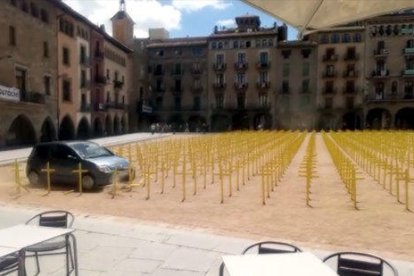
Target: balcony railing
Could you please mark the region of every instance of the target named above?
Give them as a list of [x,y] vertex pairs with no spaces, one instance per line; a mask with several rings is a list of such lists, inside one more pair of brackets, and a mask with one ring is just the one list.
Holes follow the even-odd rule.
[[389,52],[389,50],[385,48],[381,48],[383,49],[378,49],[374,50],[373,54],[374,54],[375,57],[384,57],[388,56]]
[[414,47],[407,47],[403,49],[403,54],[406,55],[414,55]]
[[171,71],[171,75],[176,76],[181,76],[185,73],[184,72],[181,68],[180,70],[173,70]]
[[324,55],[323,57],[323,61],[337,61],[338,59],[338,55],[336,54],[332,54],[328,55]]
[[201,68],[197,67],[192,67],[191,69],[191,73],[195,75],[198,75],[202,73],[202,72]]
[[414,77],[414,69],[406,69],[401,71],[403,72],[401,73],[403,77]]
[[96,75],[95,78],[95,82],[99,84],[106,84],[107,82],[107,80],[105,76],[100,75]]
[[98,59],[103,59],[104,57],[104,52],[102,51],[96,50],[94,54],[94,57]]
[[351,95],[353,94],[357,94],[358,92],[358,87],[354,86],[344,86],[343,89],[343,94]]
[[357,78],[359,74],[359,72],[355,70],[347,70],[343,72],[343,77],[346,78]]
[[256,63],[256,67],[259,69],[269,69],[270,67],[270,62],[268,61],[260,61]]
[[347,61],[354,61],[359,60],[359,54],[353,53],[355,54],[350,54],[348,53],[344,55],[344,60]]
[[165,74],[165,70],[163,69],[156,69],[153,74],[156,76],[160,76]]
[[124,83],[123,81],[115,80],[113,81],[114,89],[122,89],[124,84]]
[[214,64],[213,65],[213,69],[216,71],[222,71],[226,70],[226,63],[216,63]]
[[235,70],[246,70],[248,67],[248,63],[246,62],[236,62],[234,65]]
[[90,85],[91,85],[89,80],[83,80],[85,81],[81,81],[80,84],[80,88],[83,89],[90,89]]
[[376,70],[372,71],[371,76],[377,78],[384,78],[389,76],[389,70],[385,69],[380,69],[382,70]]
[[125,110],[127,106],[125,103],[113,102],[107,102],[106,104],[106,108],[116,109]]
[[94,106],[94,110],[97,111],[106,111],[107,109],[107,107],[105,103],[96,103]]
[[260,89],[268,89],[270,86],[270,82],[268,81],[258,81],[256,84],[257,88]]
[[25,102],[41,104],[45,104],[45,95],[41,93],[37,92],[32,92],[21,90],[20,93],[20,100],[21,102]]
[[242,83],[236,82],[235,81],[234,86],[235,89],[240,91],[241,90],[246,90],[248,87],[248,83]]
[[324,87],[322,93],[325,95],[332,95],[336,94],[336,88],[332,87]]
[[90,58],[87,56],[83,56],[85,57],[80,57],[80,65],[85,66],[90,66],[90,62],[91,62]]
[[89,112],[91,111],[91,107],[90,105],[86,103],[82,103],[80,107],[80,112]]
[[226,87],[226,83],[222,82],[217,82],[213,83],[213,88],[216,89],[225,89]]
[[290,87],[282,87],[280,90],[280,94],[290,94],[291,90]]
[[322,77],[325,78],[332,78],[336,77],[337,73],[334,69],[333,71],[326,71],[322,73]]

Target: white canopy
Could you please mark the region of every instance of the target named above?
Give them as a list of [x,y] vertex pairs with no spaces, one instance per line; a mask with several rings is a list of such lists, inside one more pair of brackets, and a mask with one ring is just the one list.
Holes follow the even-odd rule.
[[397,11],[410,8],[414,8],[414,0],[241,0],[244,2],[269,14],[298,29],[299,33],[304,33],[308,31],[322,29],[341,24],[343,24]]

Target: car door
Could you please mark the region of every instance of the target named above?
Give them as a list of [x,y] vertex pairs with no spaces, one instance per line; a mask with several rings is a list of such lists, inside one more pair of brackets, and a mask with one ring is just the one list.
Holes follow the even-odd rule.
[[51,168],[55,169],[54,176],[53,178],[56,183],[77,184],[77,175],[73,172],[77,167],[80,160],[77,154],[71,148],[66,145],[62,144],[58,144],[51,148]]

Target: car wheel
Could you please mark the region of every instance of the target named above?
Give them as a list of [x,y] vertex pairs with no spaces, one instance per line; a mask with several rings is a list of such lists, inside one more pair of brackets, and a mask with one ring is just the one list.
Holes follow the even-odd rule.
[[30,184],[33,185],[39,185],[40,183],[39,174],[37,172],[33,171],[31,171],[28,175],[28,179]]
[[91,189],[95,188],[95,182],[92,176],[88,175],[84,175],[82,178],[82,188],[85,190],[93,190]]

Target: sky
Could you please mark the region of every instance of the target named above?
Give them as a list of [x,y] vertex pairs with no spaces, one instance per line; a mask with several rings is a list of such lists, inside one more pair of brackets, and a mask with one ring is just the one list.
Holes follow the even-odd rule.
[[[261,22],[263,27],[272,27],[275,21],[279,25],[283,24],[282,22],[238,0],[125,0],[126,6],[126,11],[135,22],[134,31],[135,38],[144,38],[148,37],[148,28],[165,28],[169,33],[171,38],[182,37],[207,36],[213,32],[214,26],[225,27],[235,27],[234,17],[248,14],[260,16]],[[106,31],[110,34],[112,34],[110,18],[119,10],[119,0],[62,0],[73,9],[89,19],[93,23],[98,25],[105,24]],[[289,27],[288,38],[292,40],[296,39],[297,33],[292,27]]]

